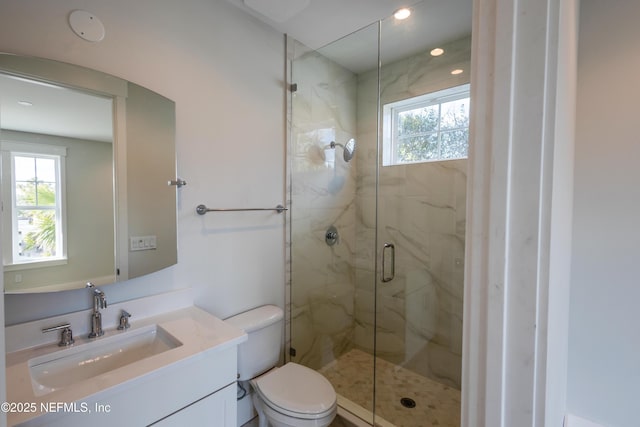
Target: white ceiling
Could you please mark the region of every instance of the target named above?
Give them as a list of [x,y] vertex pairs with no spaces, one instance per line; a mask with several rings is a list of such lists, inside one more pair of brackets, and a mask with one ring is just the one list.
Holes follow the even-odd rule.
[[[400,7],[417,2],[413,0],[267,0],[226,0],[268,24],[280,32],[290,35],[300,42],[313,49],[317,49],[370,24],[378,20],[389,16]],[[260,7],[254,9],[256,3],[260,3]],[[449,0],[438,0],[443,3]]]
[[[290,36],[312,49],[320,49],[321,53],[357,73],[373,68],[377,63],[377,27],[364,32],[359,30],[379,20],[383,20],[381,35],[381,57],[386,63],[470,35],[471,29],[473,0],[250,0],[227,0],[244,11],[256,17],[277,30]],[[397,21],[392,18],[393,12],[402,7],[412,8],[412,16],[405,21]],[[348,35],[347,39],[339,40]]]
[[[112,99],[92,95],[62,87],[9,76],[0,73],[0,128],[4,130],[12,130],[107,142],[112,142]],[[21,106],[18,101],[29,101],[33,106]]]
[[[441,46],[446,43],[460,39],[469,35],[471,31],[472,0],[425,0],[409,8],[412,12],[411,16],[405,20],[399,21],[390,16],[383,19],[380,29],[380,60],[383,65],[391,63],[397,60]],[[378,62],[377,26],[370,26],[366,29],[357,31],[344,38],[318,49],[324,56],[332,59],[355,73],[371,70],[377,66]]]

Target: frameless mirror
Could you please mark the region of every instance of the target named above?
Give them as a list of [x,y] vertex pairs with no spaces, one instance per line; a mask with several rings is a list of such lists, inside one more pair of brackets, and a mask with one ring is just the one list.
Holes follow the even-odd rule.
[[176,187],[167,184],[175,178],[175,106],[172,100],[125,80],[93,70],[54,61],[0,53],[0,135],[2,174],[2,231],[4,284],[6,293],[47,292],[84,287],[87,281],[102,285],[145,275],[177,263],[176,221]]

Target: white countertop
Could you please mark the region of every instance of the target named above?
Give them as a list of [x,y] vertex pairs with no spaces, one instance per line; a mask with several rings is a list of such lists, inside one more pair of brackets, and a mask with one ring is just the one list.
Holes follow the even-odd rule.
[[41,403],[56,402],[73,402],[80,401],[114,387],[156,373],[163,368],[186,362],[190,359],[201,354],[223,350],[246,341],[247,335],[241,330],[196,307],[192,306],[138,320],[131,319],[131,328],[125,331],[119,331],[115,327],[106,329],[103,337],[89,340],[85,337],[75,337],[75,344],[71,347],[76,348],[118,334],[124,334],[149,325],[157,324],[180,341],[182,345],[164,352],[146,358],[42,396],[36,396],[33,389],[29,368],[29,360],[35,357],[59,351],[61,356],[69,349],[59,347],[54,343],[18,350],[6,355],[7,402],[34,404],[38,411],[34,412],[26,412],[8,413],[8,425],[14,425],[39,416]]

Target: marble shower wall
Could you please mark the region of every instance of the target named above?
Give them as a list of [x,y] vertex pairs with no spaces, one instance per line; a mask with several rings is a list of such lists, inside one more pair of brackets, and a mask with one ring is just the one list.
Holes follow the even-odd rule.
[[[378,206],[378,220],[379,224],[378,249],[386,242],[395,243],[396,275],[392,282],[378,284],[376,331],[377,356],[426,376],[459,388],[461,379],[464,248],[466,213],[466,159],[380,167]],[[381,109],[384,104],[468,83],[470,64],[470,38],[443,45],[445,55],[433,58],[428,51],[387,65],[382,57],[381,82]],[[371,286],[375,253],[375,174],[376,160],[359,164],[357,179],[356,270],[355,312],[356,316],[355,347],[373,353],[372,337],[374,332],[374,293]],[[376,70],[359,75],[357,119],[360,156],[369,159],[376,159],[377,129],[375,106],[369,98],[376,93],[377,75]],[[454,76],[449,73],[454,68],[464,69],[462,74]]]
[[[288,149],[290,173],[291,274],[290,313],[290,341],[297,354],[290,359],[316,369],[332,361],[353,345],[355,275],[355,200],[357,155],[348,163],[343,161],[341,147],[333,149],[326,147],[333,141],[343,144],[356,136],[356,100],[357,76],[334,62],[313,51],[305,51],[303,45],[295,44],[296,59],[291,64],[291,82],[298,86],[292,97],[290,145]],[[338,242],[332,246],[326,245],[325,234],[330,226],[334,226],[339,234]]]

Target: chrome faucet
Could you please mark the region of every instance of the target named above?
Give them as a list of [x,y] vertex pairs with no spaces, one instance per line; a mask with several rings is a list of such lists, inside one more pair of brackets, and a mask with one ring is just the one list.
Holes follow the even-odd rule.
[[86,286],[88,288],[93,288],[92,296],[93,294],[94,303],[93,312],[91,316],[91,322],[92,330],[88,337],[90,338],[94,338],[105,335],[102,327],[102,320],[100,310],[107,308],[107,304],[106,297],[104,292],[95,287],[91,282],[88,282]]

